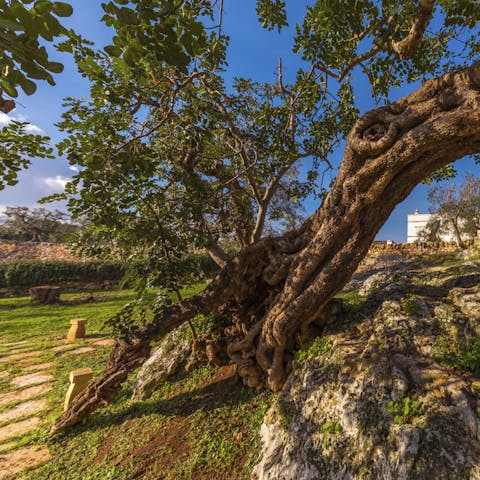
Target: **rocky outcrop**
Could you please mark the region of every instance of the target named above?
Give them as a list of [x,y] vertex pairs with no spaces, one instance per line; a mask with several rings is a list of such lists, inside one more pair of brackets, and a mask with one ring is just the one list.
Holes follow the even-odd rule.
[[153,392],[160,382],[172,376],[186,360],[191,352],[191,342],[182,336],[181,332],[177,330],[166,336],[152,353],[148,360],[142,366],[137,375],[132,396],[132,400],[142,400],[150,397]]
[[399,257],[373,262],[353,278],[348,287],[366,295],[362,307],[350,313],[350,321],[329,328],[323,333],[330,341],[331,349],[321,356],[311,357],[293,373],[260,427],[263,446],[260,460],[254,469],[252,477],[258,480],[413,480],[480,480],[480,430],[479,403],[480,381],[472,373],[445,364],[441,359],[442,346],[468,341],[479,336],[480,291],[478,266],[439,270],[418,259],[409,261]]

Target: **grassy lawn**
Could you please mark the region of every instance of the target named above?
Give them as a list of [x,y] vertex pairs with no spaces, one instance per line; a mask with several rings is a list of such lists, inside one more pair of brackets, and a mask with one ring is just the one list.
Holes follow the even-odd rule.
[[[70,370],[91,366],[96,377],[105,366],[111,347],[96,347],[94,351],[79,355],[70,354],[66,351],[51,351],[54,346],[64,344],[70,318],[87,317],[87,339],[76,341],[75,348],[90,346],[95,339],[109,336],[109,332],[102,330],[102,323],[135,297],[133,291],[93,292],[94,302],[81,303],[86,293],[62,294],[63,305],[45,306],[31,303],[27,297],[15,297],[0,299],[0,336],[2,343],[28,341],[28,350],[42,350],[36,362],[54,362],[49,371],[53,376],[52,389],[42,396],[48,399],[47,407],[41,414],[41,427],[15,438],[10,448],[15,449],[29,445],[48,445],[52,459],[44,465],[23,473],[22,478],[32,480],[62,479],[69,480],[119,479],[140,478],[147,480],[168,479],[247,479],[258,454],[258,430],[273,396],[266,393],[259,394],[237,382],[232,366],[220,367],[200,366],[160,385],[149,400],[134,403],[130,402],[135,375],[130,377],[121,394],[113,404],[100,410],[78,426],[52,440],[47,435],[50,425],[61,412]],[[3,364],[0,368],[8,372],[11,377],[25,374],[17,360]],[[9,410],[21,401],[13,401],[0,407],[0,413]],[[0,391],[9,389],[8,379],[2,379],[0,383]],[[190,295],[202,289],[203,284],[182,293]],[[0,357],[9,354],[8,348],[0,346]]]

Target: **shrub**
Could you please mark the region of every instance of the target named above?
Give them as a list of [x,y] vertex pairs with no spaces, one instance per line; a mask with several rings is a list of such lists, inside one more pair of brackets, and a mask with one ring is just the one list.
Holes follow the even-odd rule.
[[124,276],[124,270],[123,263],[119,261],[103,261],[95,260],[84,262],[79,262],[28,260],[9,260],[0,263],[0,287],[14,288],[29,287],[44,284],[61,284],[67,282],[87,282],[118,281]]

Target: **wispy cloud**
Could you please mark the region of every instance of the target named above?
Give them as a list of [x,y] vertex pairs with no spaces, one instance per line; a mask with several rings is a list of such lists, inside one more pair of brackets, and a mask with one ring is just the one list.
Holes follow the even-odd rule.
[[70,181],[70,178],[65,177],[61,175],[57,175],[53,177],[46,177],[41,179],[41,183],[46,186],[49,190],[54,191],[63,191],[65,187],[67,182]]
[[79,168],[77,166],[73,165],[71,165],[70,167],[69,165],[69,170],[73,171],[73,172],[77,173],[79,172]]
[[29,123],[27,118],[20,114],[12,116],[7,115],[0,111],[0,127],[5,126],[13,120],[21,122],[28,122],[28,123],[25,127],[25,132],[30,134],[41,135],[45,135],[45,132],[41,128],[36,125]]

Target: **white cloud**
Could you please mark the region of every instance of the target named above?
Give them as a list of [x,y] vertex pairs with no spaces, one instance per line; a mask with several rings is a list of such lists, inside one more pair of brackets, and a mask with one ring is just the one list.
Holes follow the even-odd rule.
[[0,112],[0,126],[2,126],[2,127],[8,124],[11,120],[11,119],[9,116],[2,112]]
[[77,166],[73,165],[71,165],[70,167],[69,165],[69,170],[70,170],[77,173],[79,172],[79,168]]
[[30,123],[25,126],[25,132],[30,134],[41,135],[45,135],[45,132],[39,127],[33,124]]
[[70,179],[61,175],[57,175],[54,177],[46,177],[42,179],[41,178],[42,185],[43,184],[53,191],[63,191],[67,182],[71,180]]
[[[14,120],[21,122],[28,122],[27,118],[23,115],[19,114],[14,116],[10,116],[0,111],[0,127],[2,127]],[[28,123],[25,127],[25,132],[29,134],[44,135],[46,134],[41,128],[34,124]]]

